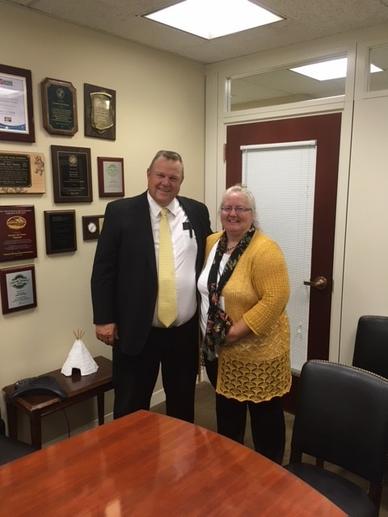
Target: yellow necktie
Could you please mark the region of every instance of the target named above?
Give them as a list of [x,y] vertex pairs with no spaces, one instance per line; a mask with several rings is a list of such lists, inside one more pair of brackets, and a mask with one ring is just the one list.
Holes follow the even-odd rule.
[[169,209],[161,208],[159,242],[159,259],[158,282],[159,289],[158,292],[158,319],[165,327],[169,327],[176,319],[177,315],[176,285],[175,284],[175,268],[172,242],[170,229],[167,215]]

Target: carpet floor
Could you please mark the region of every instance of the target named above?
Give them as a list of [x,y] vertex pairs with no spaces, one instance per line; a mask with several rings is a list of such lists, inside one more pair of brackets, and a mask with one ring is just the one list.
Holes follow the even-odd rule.
[[[195,413],[195,423],[209,430],[216,431],[216,423],[215,408],[214,391],[211,385],[207,382],[203,382],[197,385]],[[284,459],[284,464],[288,463],[290,455],[290,448],[293,420],[293,415],[285,413],[286,427],[286,445]],[[379,516],[382,517],[388,517],[388,480],[385,480],[381,506]],[[366,483],[352,475],[348,474],[338,467],[330,466],[332,470],[348,477],[362,486],[367,487]],[[253,449],[253,445],[249,422],[249,415],[248,415],[246,432],[244,445]],[[165,408],[164,404],[160,404],[151,408],[154,412],[165,413]]]

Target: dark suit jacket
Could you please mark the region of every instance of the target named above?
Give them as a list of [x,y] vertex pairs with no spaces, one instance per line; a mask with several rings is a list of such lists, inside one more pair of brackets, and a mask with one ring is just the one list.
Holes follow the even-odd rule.
[[[102,232],[99,239],[96,251],[91,282],[94,319],[95,324],[117,323],[118,327],[120,350],[129,355],[137,355],[142,349],[150,332],[156,302],[158,283],[154,244],[147,196],[146,192],[138,196],[114,201],[107,205]],[[206,237],[211,233],[208,210],[204,204],[185,197],[177,197],[185,212],[194,230],[198,248],[196,264],[196,272],[197,278],[202,268]]]

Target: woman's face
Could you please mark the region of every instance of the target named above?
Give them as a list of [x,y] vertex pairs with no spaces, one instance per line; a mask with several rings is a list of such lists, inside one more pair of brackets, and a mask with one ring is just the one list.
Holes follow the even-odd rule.
[[234,237],[240,239],[247,231],[251,226],[254,221],[254,215],[248,199],[244,193],[238,192],[233,192],[224,197],[221,209],[221,220],[223,227],[227,233],[228,236]]

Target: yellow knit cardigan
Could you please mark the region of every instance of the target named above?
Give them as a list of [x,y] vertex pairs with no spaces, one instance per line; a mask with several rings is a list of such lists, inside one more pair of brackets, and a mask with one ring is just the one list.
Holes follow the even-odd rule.
[[[216,391],[226,397],[243,401],[262,402],[277,396],[281,396],[290,390],[291,385],[289,324],[285,309],[289,296],[289,284],[287,270],[283,254],[278,245],[261,232],[257,230],[247,248],[239,260],[231,276],[221,294],[224,298],[226,312],[234,322],[243,319],[252,332],[234,344],[220,348],[219,357],[217,386]],[[221,232],[210,235],[207,239],[206,256],[221,236]]]

